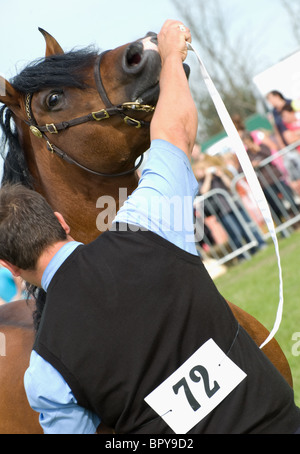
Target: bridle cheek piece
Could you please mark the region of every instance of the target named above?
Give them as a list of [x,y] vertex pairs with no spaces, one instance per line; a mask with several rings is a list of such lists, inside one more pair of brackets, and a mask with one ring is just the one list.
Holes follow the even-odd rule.
[[128,125],[139,129],[143,127],[149,127],[150,122],[134,119],[129,116],[124,112],[131,110],[149,112],[153,112],[156,107],[140,104],[136,102],[128,102],[118,105],[113,105],[110,101],[104,88],[100,71],[100,66],[102,58],[109,51],[105,51],[98,56],[95,63],[94,71],[94,75],[98,92],[100,97],[106,108],[98,111],[89,113],[88,115],[72,119],[72,120],[54,124],[54,123],[39,126],[34,117],[31,107],[33,93],[27,93],[25,97],[25,109],[28,120],[27,124],[29,125],[31,131],[36,137],[45,139],[47,144],[47,149],[52,153],[56,154],[70,164],[74,164],[84,170],[95,175],[106,177],[118,177],[127,175],[136,171],[142,163],[143,159],[143,155],[133,169],[123,172],[115,174],[108,174],[94,171],[86,167],[68,155],[54,144],[50,143],[46,133],[52,134],[56,134],[71,127],[91,121],[100,121],[108,119],[113,116],[117,115],[123,118],[123,121]]

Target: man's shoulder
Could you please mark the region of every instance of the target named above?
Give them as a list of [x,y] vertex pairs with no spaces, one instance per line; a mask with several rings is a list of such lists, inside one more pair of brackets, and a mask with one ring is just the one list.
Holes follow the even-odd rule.
[[[165,153],[168,153],[168,155],[181,160],[190,166],[190,162],[187,156],[182,149],[178,148],[177,146],[170,142],[162,139],[156,139],[151,142],[150,153],[153,154],[157,151]],[[165,158],[164,157],[164,154],[160,154],[157,156],[161,159]]]

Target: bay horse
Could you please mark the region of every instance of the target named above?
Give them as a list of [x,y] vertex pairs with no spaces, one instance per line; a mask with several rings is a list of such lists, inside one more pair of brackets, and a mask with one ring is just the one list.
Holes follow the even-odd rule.
[[[134,42],[100,54],[93,49],[65,53],[55,39],[40,28],[46,42],[46,57],[28,66],[10,82],[3,79],[0,81],[5,88],[5,94],[0,94],[0,100],[3,104],[0,121],[8,149],[4,164],[3,183],[21,183],[41,193],[55,210],[61,212],[70,226],[73,239],[89,244],[103,231],[99,226],[108,228],[122,201],[119,197],[120,188],[125,188],[128,196],[138,186],[137,162],[150,145],[149,125],[159,94],[159,78],[161,67],[155,34],[149,33],[146,37]],[[23,385],[24,372],[28,366],[35,333],[33,325],[34,301],[20,301],[0,307],[0,332],[6,336],[6,356],[0,356],[0,434],[37,434],[42,432],[38,420],[38,415],[29,407]],[[257,320],[233,304],[229,304],[236,318],[259,346],[270,333]],[[263,350],[292,387],[292,375],[287,361],[277,341],[273,339]],[[113,210],[98,200],[112,200],[117,201]],[[106,429],[100,426],[99,433],[106,433]],[[190,69],[185,65],[187,76]]]

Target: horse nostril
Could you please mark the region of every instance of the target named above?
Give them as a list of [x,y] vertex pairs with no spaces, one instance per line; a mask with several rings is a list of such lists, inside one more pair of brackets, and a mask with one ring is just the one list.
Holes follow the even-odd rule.
[[127,48],[126,55],[125,62],[126,60],[126,65],[129,69],[138,67],[142,60],[143,54],[143,45],[141,42],[137,42],[132,44]]
[[141,55],[138,53],[133,53],[132,55],[128,55],[127,58],[127,62],[129,66],[135,66],[139,64],[141,60]]

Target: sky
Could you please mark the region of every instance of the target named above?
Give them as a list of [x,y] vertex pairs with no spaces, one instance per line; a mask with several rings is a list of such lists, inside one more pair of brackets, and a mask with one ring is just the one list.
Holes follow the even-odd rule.
[[[57,39],[64,50],[70,50],[75,47],[84,47],[91,44],[95,44],[102,49],[110,49],[142,37],[150,30],[158,32],[166,19],[181,19],[174,5],[171,0],[152,0],[148,2],[143,0],[52,0],[48,3],[38,0],[0,0],[0,15],[1,19],[0,38],[0,73],[8,78],[12,77],[30,61],[43,56],[44,52],[44,43],[42,35],[38,32],[38,27],[44,28]],[[295,50],[295,43],[292,39],[286,14],[280,0],[221,0],[220,2],[228,13],[228,20],[231,28],[244,31],[250,40],[257,38],[267,65],[275,63]],[[188,9],[189,4],[195,5],[196,0],[182,0]]]

